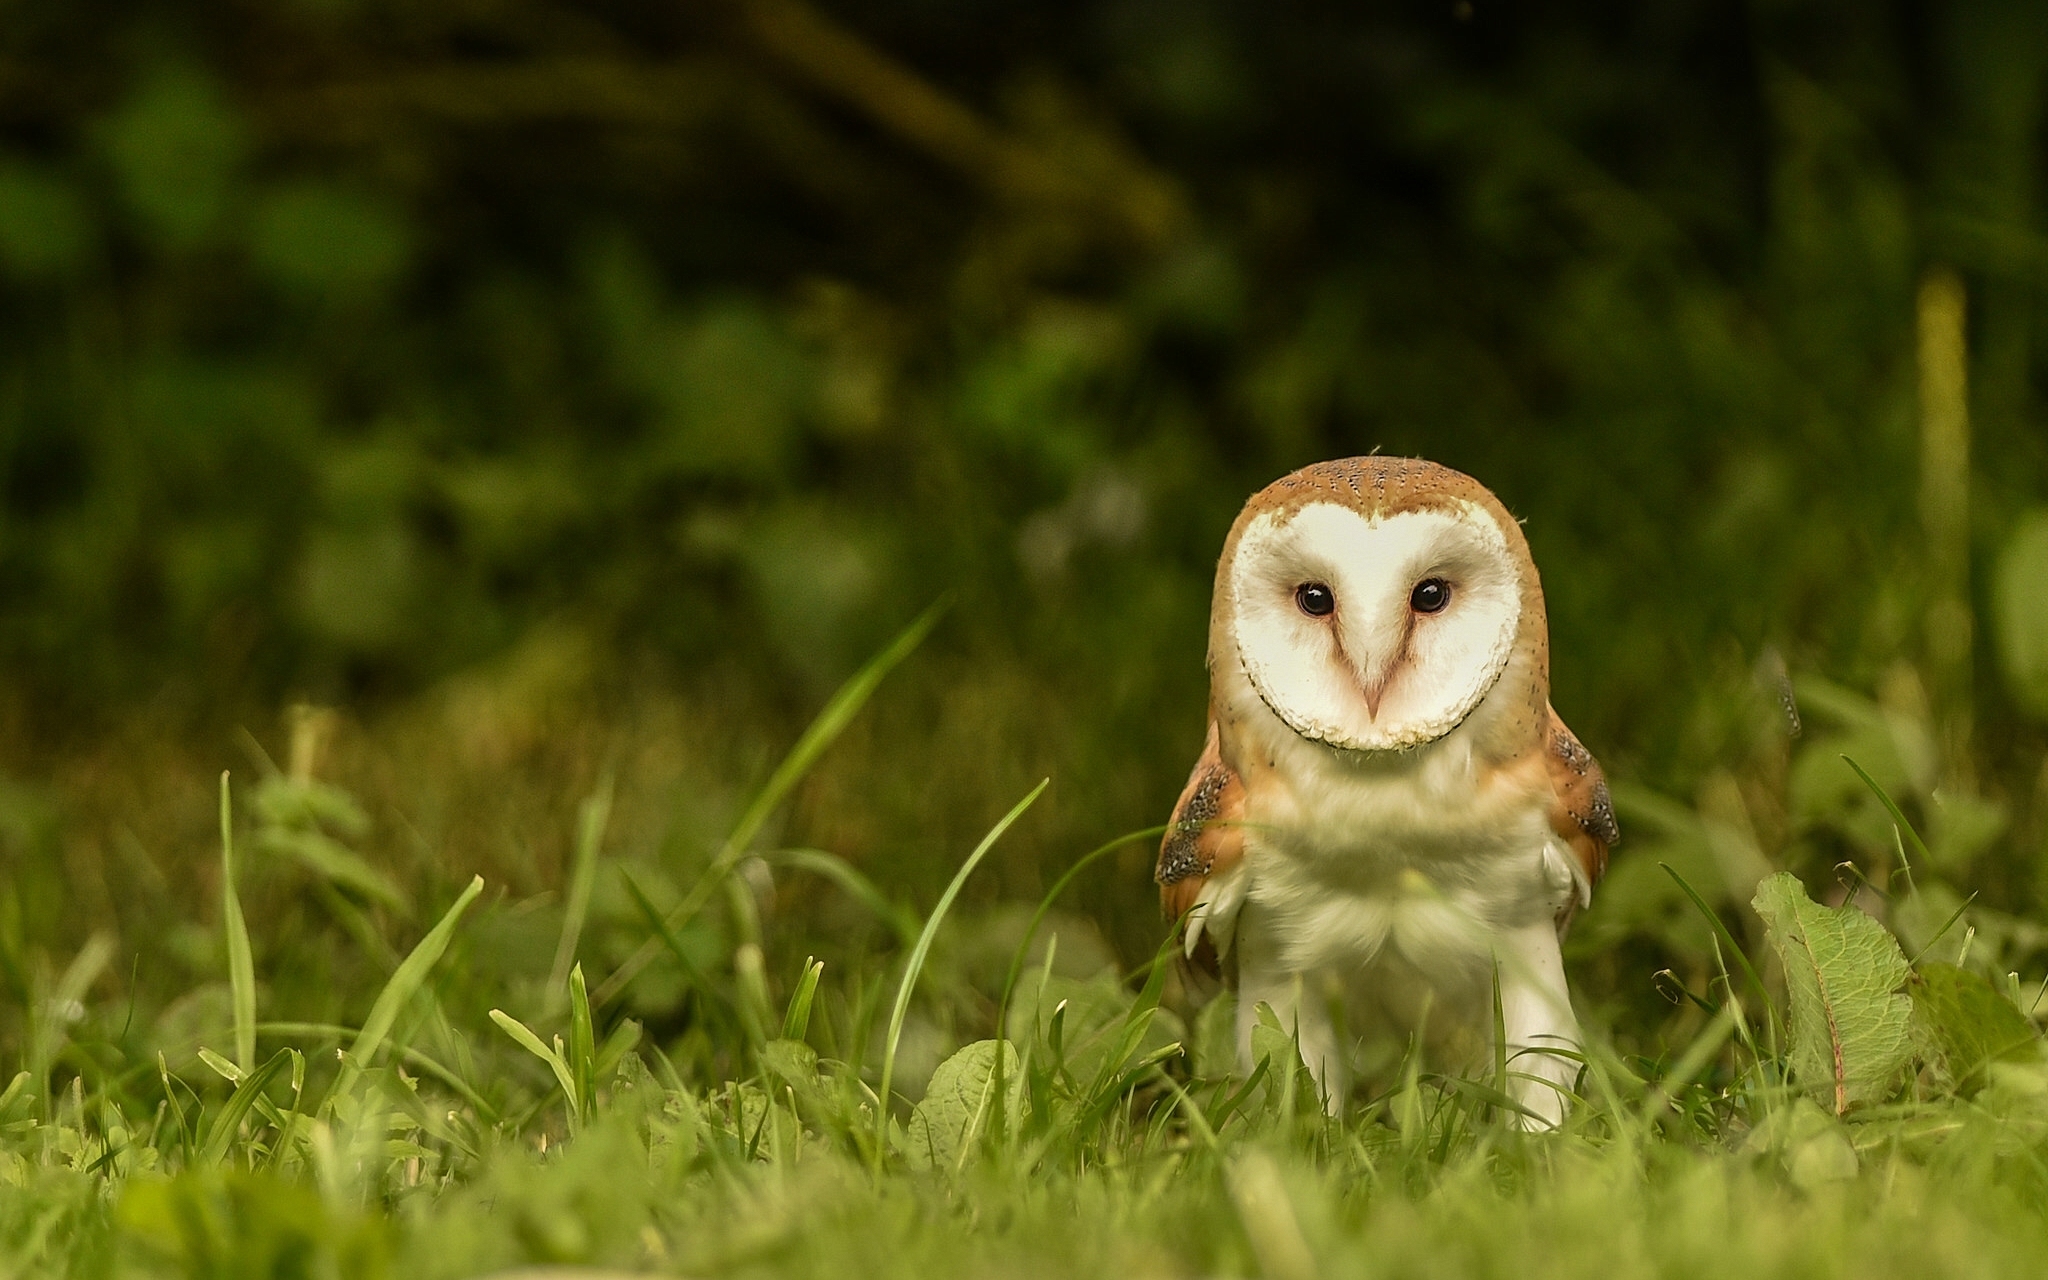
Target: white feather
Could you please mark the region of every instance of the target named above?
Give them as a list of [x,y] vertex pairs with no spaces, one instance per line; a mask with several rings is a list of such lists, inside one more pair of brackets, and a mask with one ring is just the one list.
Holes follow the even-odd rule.
[[1249,882],[1244,863],[1240,862],[1229,869],[1211,877],[1204,885],[1194,905],[1189,912],[1184,934],[1185,955],[1192,959],[1203,934],[1209,935],[1219,962],[1228,956],[1234,939],[1236,924]]

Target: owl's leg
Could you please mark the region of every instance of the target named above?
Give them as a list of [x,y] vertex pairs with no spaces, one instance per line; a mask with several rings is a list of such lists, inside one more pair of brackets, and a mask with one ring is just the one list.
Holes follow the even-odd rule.
[[1348,1092],[1349,1079],[1324,985],[1313,975],[1286,970],[1267,961],[1260,929],[1241,927],[1237,1021],[1237,1046],[1240,1069],[1247,1075],[1256,1068],[1252,1033],[1258,1024],[1257,1010],[1262,1004],[1271,1008],[1281,1028],[1296,1039],[1302,1060],[1315,1081],[1329,1115],[1339,1114]]
[[1521,1117],[1523,1128],[1554,1129],[1565,1117],[1580,1068],[1578,1060],[1552,1051],[1581,1052],[1582,1042],[1566,984],[1556,930],[1550,920],[1541,920],[1501,933],[1496,944],[1502,1008],[1502,1023],[1506,1032],[1510,1096],[1536,1117]]

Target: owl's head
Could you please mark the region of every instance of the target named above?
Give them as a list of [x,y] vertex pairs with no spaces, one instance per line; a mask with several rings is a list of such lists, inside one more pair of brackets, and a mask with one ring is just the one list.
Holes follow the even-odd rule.
[[1372,457],[1319,464],[1284,478],[1252,498],[1234,526],[1218,567],[1213,660],[1236,660],[1261,701],[1297,736],[1351,751],[1401,750],[1434,742],[1462,724],[1509,675],[1515,712],[1530,714],[1547,699],[1547,631],[1538,576],[1519,526],[1490,492],[1466,475],[1420,460]]

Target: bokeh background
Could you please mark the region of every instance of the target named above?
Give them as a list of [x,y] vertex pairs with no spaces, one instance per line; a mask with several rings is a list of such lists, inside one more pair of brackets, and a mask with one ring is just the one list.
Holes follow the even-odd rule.
[[[1040,776],[1053,788],[969,888],[943,971],[971,976],[1015,938],[1014,913],[1087,848],[1163,819],[1202,737],[1206,605],[1216,549],[1244,496],[1301,463],[1372,451],[1428,456],[1479,476],[1524,520],[1550,597],[1556,705],[1616,779],[1626,835],[1608,891],[1574,936],[1572,965],[1597,1023],[1653,1051],[1672,1017],[1651,974],[1705,981],[1707,937],[1659,861],[1731,911],[1776,866],[1839,898],[1901,869],[1889,820],[1838,756],[1855,755],[1927,835],[1929,901],[1976,899],[1974,965],[2038,972],[2048,743],[2048,220],[2042,207],[2048,10],[2030,0],[1358,4],[1232,0],[319,1],[0,4],[0,965],[19,996],[87,988],[162,1022],[222,997],[213,780],[226,767],[251,788],[272,768],[338,788],[249,810],[248,900],[269,1015],[341,1020],[473,871],[493,886],[461,963],[513,988],[550,974],[580,802],[611,781],[614,800],[582,955],[600,972],[648,937],[614,865],[671,902],[833,687],[941,595],[948,611],[764,834],[762,846],[824,848],[921,912],[979,834]],[[810,953],[848,973],[895,935],[831,884],[751,868],[776,986]],[[1083,877],[1063,946],[1139,964],[1161,936],[1146,848]],[[627,1002],[660,1035],[691,1025],[682,974],[655,965]],[[736,925],[709,915],[690,927],[707,973],[726,972]]]

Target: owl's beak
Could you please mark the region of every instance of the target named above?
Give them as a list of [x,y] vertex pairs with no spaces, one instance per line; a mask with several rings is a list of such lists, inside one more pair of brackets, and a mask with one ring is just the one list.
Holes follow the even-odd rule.
[[1376,721],[1388,681],[1384,677],[1367,682],[1363,687],[1363,694],[1369,718]]
[[1360,672],[1360,687],[1370,719],[1376,722],[1385,694],[1407,659],[1409,645],[1413,632],[1413,618],[1404,611],[1404,622],[1397,640],[1392,646],[1380,651],[1384,655]]

